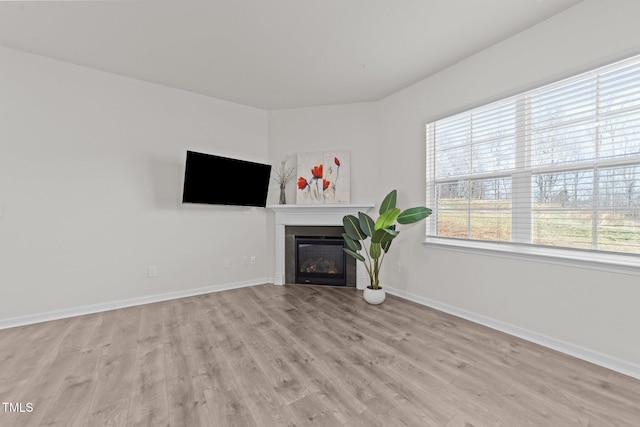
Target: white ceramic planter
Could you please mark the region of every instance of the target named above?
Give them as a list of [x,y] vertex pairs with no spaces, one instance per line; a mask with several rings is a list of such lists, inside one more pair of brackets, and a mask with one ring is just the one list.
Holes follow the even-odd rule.
[[384,290],[380,287],[376,290],[366,287],[364,291],[363,295],[366,302],[373,305],[381,304],[386,299],[386,294]]

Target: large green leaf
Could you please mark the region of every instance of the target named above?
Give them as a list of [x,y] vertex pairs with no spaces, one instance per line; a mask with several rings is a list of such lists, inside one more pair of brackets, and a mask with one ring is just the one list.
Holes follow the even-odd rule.
[[397,218],[398,223],[403,224],[409,224],[414,223],[423,219],[427,217],[432,213],[431,209],[424,207],[416,207],[407,209],[401,213]]
[[[386,254],[388,252],[390,247],[393,240],[394,239],[389,239],[391,240],[387,240],[382,243],[381,244],[383,250]],[[396,225],[393,225],[389,228],[393,231],[397,230],[396,229]],[[396,233],[396,237],[399,233],[399,232],[398,230]]]
[[371,256],[374,260],[380,258],[380,257],[382,253],[381,245],[378,243],[371,243],[369,252]]
[[354,240],[349,237],[346,233],[342,233],[343,238],[350,249],[354,251],[358,251],[362,249],[362,245],[361,244],[358,240]]
[[384,199],[380,206],[379,213],[381,215],[387,211],[387,210],[392,209],[396,207],[397,192],[396,190],[392,190]]
[[360,228],[358,218],[352,215],[348,215],[343,217],[343,223],[346,234],[353,240],[364,240],[368,237],[364,233]]
[[361,212],[358,213],[359,219],[359,224],[361,229],[366,235],[370,237],[373,235],[375,223],[374,223],[373,219],[366,214]]
[[400,232],[390,229],[380,229],[375,231],[371,239],[373,243],[379,243],[381,244],[394,239]]
[[382,214],[377,220],[375,224],[375,229],[378,230],[388,228],[393,225],[401,211],[399,208],[391,208]]
[[365,262],[365,258],[362,255],[351,250],[346,248],[343,248],[344,252],[345,252],[354,258],[363,262]]

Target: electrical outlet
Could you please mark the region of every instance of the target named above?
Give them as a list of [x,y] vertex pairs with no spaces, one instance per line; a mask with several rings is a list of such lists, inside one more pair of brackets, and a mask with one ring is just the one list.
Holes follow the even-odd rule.
[[250,261],[251,264],[256,264],[256,256],[251,256]]
[[149,265],[148,268],[148,276],[149,278],[153,278],[157,277],[158,273],[158,269],[157,266],[153,265]]
[[231,259],[228,257],[224,257],[223,260],[223,264],[224,268],[229,268],[231,264]]

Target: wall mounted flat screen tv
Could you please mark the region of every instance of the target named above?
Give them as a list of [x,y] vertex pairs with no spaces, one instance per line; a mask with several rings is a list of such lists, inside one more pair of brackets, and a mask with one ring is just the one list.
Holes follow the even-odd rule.
[[271,165],[252,162],[191,151],[187,151],[183,195],[182,203],[195,203],[225,205],[250,206],[265,207],[271,170]]

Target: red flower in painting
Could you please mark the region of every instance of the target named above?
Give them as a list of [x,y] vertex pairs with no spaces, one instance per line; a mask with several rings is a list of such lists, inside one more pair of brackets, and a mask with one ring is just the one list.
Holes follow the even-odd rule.
[[336,157],[334,157],[334,162],[339,168],[340,164],[340,160]]
[[314,179],[321,179],[323,176],[323,166],[321,163],[320,165],[313,167],[311,171]]
[[329,180],[323,179],[323,191],[326,191],[327,189],[330,185],[331,184]]
[[298,187],[300,190],[304,190],[308,185],[308,184],[307,180],[303,177],[299,177],[298,180]]

